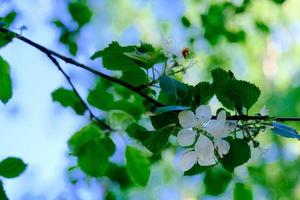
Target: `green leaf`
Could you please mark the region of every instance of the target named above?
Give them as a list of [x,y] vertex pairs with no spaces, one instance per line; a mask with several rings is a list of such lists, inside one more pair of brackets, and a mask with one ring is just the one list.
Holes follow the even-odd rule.
[[128,175],[127,170],[125,166],[121,166],[113,163],[110,163],[107,171],[105,176],[106,176],[112,181],[119,183],[121,187],[122,188],[124,189],[129,187],[132,183],[132,182],[129,176]]
[[22,173],[24,172],[27,166],[21,159],[13,157],[8,157],[0,162],[0,176],[2,176],[6,178],[13,178],[17,177]]
[[247,162],[249,159],[251,155],[250,148],[249,146],[244,140],[240,139],[232,139],[228,141],[230,144],[230,149],[228,154],[224,155],[224,156],[221,160],[221,162],[224,168],[232,172],[233,171],[235,167],[239,166]]
[[10,67],[8,63],[0,56],[0,92],[0,100],[5,104],[11,99],[12,95],[12,81],[10,75]]
[[82,128],[71,136],[71,137],[68,141],[68,146],[73,154],[76,155],[78,155],[79,154],[82,147],[84,145],[90,141],[93,140],[97,140],[101,138],[104,134],[101,131],[97,126],[93,124],[90,124]]
[[0,199],[3,200],[9,200],[5,192],[2,181],[0,179]]
[[186,16],[182,16],[181,21],[181,23],[185,26],[183,27],[189,28],[191,26],[191,22],[189,20]]
[[68,145],[73,155],[77,156],[78,160],[78,165],[82,171],[91,176],[95,177],[99,177],[105,174],[108,167],[109,162],[108,160],[109,156],[113,155],[115,151],[115,145],[111,139],[103,134],[99,128],[95,125],[91,124],[84,127],[74,134],[68,141]]
[[4,47],[5,46],[9,43],[11,42],[15,35],[11,33],[4,33],[0,32],[0,48]]
[[228,98],[229,99],[234,103],[234,105],[238,110],[244,107],[248,109],[249,110],[252,106],[252,105],[256,103],[260,95],[260,91],[258,87],[255,86],[255,85],[245,81],[239,80],[229,80],[227,86],[225,90]]
[[127,146],[125,154],[126,158],[126,165],[127,171],[131,179],[136,183],[142,186],[146,185],[150,176],[150,162],[147,155],[145,153],[138,149],[132,146]]
[[17,15],[18,14],[14,11],[9,12],[7,15],[3,16],[5,17],[0,17],[0,22],[3,22],[4,23],[4,27],[9,28],[12,23],[14,22]]
[[167,145],[169,137],[172,133],[174,129],[174,126],[168,126],[155,131],[148,131],[147,135],[149,136],[144,140],[142,141],[143,145],[153,153],[156,154],[160,153],[164,148]]
[[137,124],[131,124],[126,130],[126,131],[129,136],[138,140],[150,151],[154,154],[159,154],[166,146],[168,142],[169,136],[175,132],[176,130],[174,126],[167,126],[155,131],[148,131],[143,127]]
[[151,122],[153,126],[155,129],[159,129],[171,124],[177,124],[178,120],[178,112],[166,112],[161,114],[150,116]]
[[82,115],[85,113],[86,109],[85,107],[82,103],[80,99],[75,93],[73,90],[69,90],[61,87],[62,88],[59,88],[53,92],[52,93],[52,97],[53,101],[59,102],[62,106],[66,107],[70,107],[74,109],[74,110],[78,115]]
[[140,141],[144,141],[148,136],[148,130],[143,127],[135,123],[134,123],[130,125],[129,125],[126,130],[127,134],[131,137],[136,139]]
[[228,109],[233,110],[234,108],[234,104],[228,97],[225,91],[229,80],[235,79],[234,76],[231,71],[228,72],[220,68],[219,68],[212,70],[211,73],[213,80],[213,84],[215,89],[215,93],[219,101]]
[[103,80],[104,79],[99,79],[96,84],[95,88],[90,91],[87,98],[88,102],[93,106],[100,109],[100,110],[104,110],[106,111],[112,109],[112,105],[114,101],[114,98],[112,94],[107,91],[108,88]]
[[286,0],[272,0],[274,3],[279,4],[283,4]]
[[69,30],[69,28],[61,21],[57,19],[56,19],[52,21],[55,26],[60,29],[60,34],[59,41],[63,44],[67,46],[69,51],[74,57],[77,54],[78,48],[76,41],[78,35],[78,31]]
[[[120,46],[118,42],[112,42],[108,47],[95,53],[94,54],[91,58],[93,60],[97,58],[102,57],[102,61],[103,65],[106,69],[113,70],[117,70],[122,71],[123,75],[121,78],[123,80],[134,86],[137,86],[145,84],[148,82],[148,78],[146,74],[135,61],[131,58],[125,55],[125,53],[133,52],[138,47],[134,46],[126,46],[124,47]],[[136,78],[131,78],[134,77]]]
[[90,140],[90,141],[86,143],[81,147],[80,152],[78,155],[78,165],[82,171],[83,171],[87,174],[93,177],[98,177],[103,176],[106,172],[108,168],[109,164],[109,159],[108,161],[109,155],[109,151],[107,151],[106,146],[102,141],[103,140]]
[[[108,111],[115,110],[119,110],[124,111],[129,114],[136,119],[139,119],[140,115],[144,113],[144,108],[142,104],[142,101],[140,97],[129,94],[129,96],[125,96],[131,101],[120,99],[122,100],[114,101],[113,95],[107,91],[110,89],[107,84],[103,80],[99,80],[96,85],[94,89],[90,91],[87,99],[90,104],[101,110]],[[124,95],[124,90],[121,90],[123,93]],[[134,98],[131,97],[134,96]]]
[[166,112],[177,111],[181,111],[190,109],[189,107],[183,106],[172,105],[168,106],[165,106],[157,108],[154,112],[157,114],[165,113]]
[[213,85],[208,82],[199,82],[195,87],[195,92],[194,96],[195,100],[197,106],[200,105],[208,103],[209,101],[213,96],[215,92],[214,89]]
[[216,166],[207,171],[207,172],[204,179],[205,189],[205,193],[211,195],[217,195],[221,194],[225,192],[232,178],[232,174],[222,168],[223,167]]
[[181,99],[185,97],[188,91],[188,87],[183,83],[171,77],[166,75],[162,75],[159,79],[159,83],[162,91],[163,91],[168,95],[175,95],[176,99]]
[[92,12],[86,3],[80,2],[70,2],[68,5],[68,9],[70,14],[72,17],[74,21],[76,21],[80,29],[80,27],[81,27],[90,21],[92,17]]
[[140,47],[135,48],[135,50],[131,52],[125,52],[124,54],[135,61],[135,63],[144,68],[147,69],[151,68],[156,64],[166,61],[167,59],[161,50],[155,50],[151,44],[145,43],[141,43]]
[[233,190],[233,200],[237,200],[241,199],[246,200],[252,200],[253,198],[252,190],[251,190],[250,186],[246,185],[243,183],[236,183]]

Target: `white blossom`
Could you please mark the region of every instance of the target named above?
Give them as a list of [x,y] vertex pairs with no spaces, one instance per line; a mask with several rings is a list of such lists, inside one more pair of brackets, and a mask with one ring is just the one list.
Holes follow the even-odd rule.
[[265,105],[264,105],[262,109],[260,110],[259,114],[262,116],[268,116],[269,114],[269,109],[267,109]]
[[225,140],[222,138],[225,138],[229,136],[229,132],[228,123],[226,123],[226,113],[223,109],[222,111],[218,113],[217,118],[216,120],[210,120],[206,127],[206,131],[211,134],[214,138],[214,145],[217,150],[220,157],[222,157],[229,152],[230,147],[229,143]]
[[218,154],[221,158],[229,152],[230,146],[229,142],[224,139],[224,138],[228,137],[230,132],[236,128],[237,122],[232,120],[226,120],[226,113],[224,110],[218,113],[217,118],[212,120],[212,114],[210,106],[206,105],[201,105],[195,109],[195,113],[191,111],[183,111],[178,114],[179,123],[183,128],[178,132],[177,139],[179,145],[184,146],[190,146],[191,149],[184,153],[181,159],[180,163],[180,167],[182,171],[186,171],[193,167],[197,162],[201,166],[210,166],[216,164],[218,161],[217,156],[214,154],[216,149]]

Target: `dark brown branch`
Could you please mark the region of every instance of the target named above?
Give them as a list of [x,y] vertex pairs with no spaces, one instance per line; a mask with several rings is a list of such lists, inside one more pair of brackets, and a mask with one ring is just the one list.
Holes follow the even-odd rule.
[[[257,120],[263,121],[264,120],[269,120],[282,122],[289,121],[300,121],[300,118],[290,117],[278,117],[262,116],[257,116],[241,115],[235,115],[227,117],[228,120],[240,120],[244,121]],[[214,119],[216,119],[216,116],[211,117]]]
[[101,128],[106,129],[110,131],[113,129],[105,123],[97,117],[96,117],[88,106],[85,102],[81,97],[79,93],[74,85],[71,80],[71,79],[62,68],[59,63],[52,55],[48,54],[47,55],[49,58],[54,64],[57,68],[64,76],[72,88],[72,89],[81,102],[82,104],[88,112],[91,120],[95,120],[99,125]]
[[159,107],[164,106],[164,105],[153,98],[149,96],[136,87],[135,87],[130,84],[119,79],[115,78],[96,70],[73,59],[60,54],[43,46],[34,42],[31,40],[5,28],[0,27],[0,32],[4,33],[8,33],[12,34],[18,39],[36,48],[46,54],[54,56],[68,63],[86,70],[98,76],[115,83],[121,85],[126,88],[136,93],[155,105],[155,106]]

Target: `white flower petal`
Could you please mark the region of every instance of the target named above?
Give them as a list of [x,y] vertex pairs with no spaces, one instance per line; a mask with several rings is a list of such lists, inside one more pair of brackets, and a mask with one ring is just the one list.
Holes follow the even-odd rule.
[[182,171],[186,171],[192,168],[197,161],[197,157],[195,153],[195,151],[189,151],[185,153],[184,153],[179,163],[179,166]]
[[217,120],[221,122],[225,123],[226,119],[226,112],[223,110],[219,112],[217,116]]
[[201,106],[197,107],[196,112],[196,116],[199,120],[201,123],[205,123],[209,121],[212,117],[212,114],[211,109],[209,105],[199,105]]
[[184,146],[188,146],[193,144],[195,140],[196,132],[192,130],[186,129],[182,129],[178,132],[177,136],[177,140],[179,145]]
[[212,141],[207,137],[201,134],[198,139],[195,145],[195,151],[198,157],[201,158],[202,156],[206,157],[204,156],[214,155],[214,147]]
[[203,157],[198,159],[198,164],[201,166],[209,166],[213,165],[217,163],[217,159],[215,155],[210,155],[212,156]]
[[217,139],[216,141],[215,139],[215,145],[217,149],[218,153],[222,159],[223,155],[227,154],[229,152],[230,146],[229,142],[228,142],[225,140],[221,139]]
[[266,107],[265,104],[261,110],[260,110],[259,114],[262,116],[268,116],[269,115],[269,111]]
[[179,124],[184,128],[190,128],[195,127],[197,122],[196,119],[196,118],[193,112],[191,111],[181,111],[178,116],[179,120]]
[[225,124],[223,122],[216,120],[212,120],[208,122],[205,128],[206,131],[210,133],[213,137],[218,138],[222,138],[226,133],[225,128]]

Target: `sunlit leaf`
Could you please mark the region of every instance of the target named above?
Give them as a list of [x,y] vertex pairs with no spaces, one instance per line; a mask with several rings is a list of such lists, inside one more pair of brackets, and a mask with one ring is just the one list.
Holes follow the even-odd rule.
[[150,162],[147,155],[142,151],[132,146],[127,146],[125,154],[126,156],[126,167],[129,175],[134,182],[142,186],[146,185],[150,176]]
[[94,177],[98,177],[103,176],[106,172],[107,168],[108,170],[109,163],[108,156],[109,158],[109,153],[105,146],[101,140],[90,140],[90,141],[81,146],[80,152],[78,155],[78,165],[82,171],[83,171],[87,174]]

